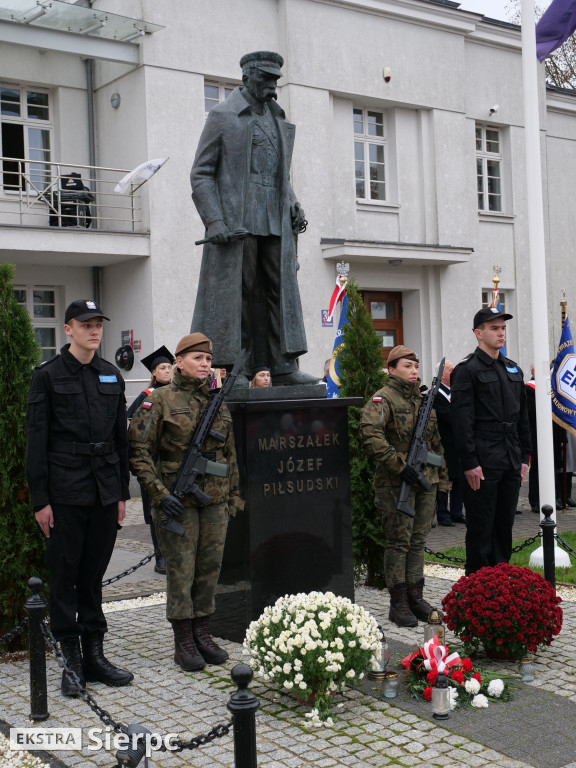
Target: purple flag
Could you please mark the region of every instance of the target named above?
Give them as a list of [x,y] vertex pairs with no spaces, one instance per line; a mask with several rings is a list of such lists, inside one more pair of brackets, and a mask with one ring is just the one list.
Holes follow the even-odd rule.
[[552,52],[562,45],[573,33],[576,29],[576,0],[553,0],[536,26],[536,41],[537,57],[541,63]]

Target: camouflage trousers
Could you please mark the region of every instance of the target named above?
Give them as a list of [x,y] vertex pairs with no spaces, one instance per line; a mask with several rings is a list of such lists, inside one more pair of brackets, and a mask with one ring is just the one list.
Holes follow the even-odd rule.
[[426,539],[431,527],[435,509],[437,484],[433,484],[429,490],[425,490],[419,485],[412,487],[408,502],[416,512],[416,516],[412,518],[396,510],[396,506],[400,487],[385,487],[376,489],[375,505],[381,514],[381,520],[386,540],[386,546],[384,556],[384,571],[387,587],[390,588],[399,583],[415,584],[423,577],[424,561],[424,550]]
[[186,533],[182,537],[160,528],[160,509],[152,507],[152,514],[159,544],[166,561],[167,573],[167,596],[166,615],[168,620],[178,620],[205,616],[213,613],[215,609],[214,595],[220,572],[228,522],[228,505],[225,503],[209,505],[204,507],[186,507],[176,520],[184,529]]

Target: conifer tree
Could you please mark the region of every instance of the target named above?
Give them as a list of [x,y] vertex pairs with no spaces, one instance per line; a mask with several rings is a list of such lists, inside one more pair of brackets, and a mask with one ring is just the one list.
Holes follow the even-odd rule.
[[27,583],[31,575],[46,579],[44,537],[35,520],[29,499],[25,476],[26,429],[26,406],[33,369],[39,358],[39,349],[26,308],[17,302],[14,290],[14,264],[0,264],[0,368],[0,519],[0,637],[18,625],[25,615],[24,604],[28,596]]
[[[354,559],[356,578],[367,572],[367,583],[373,586],[384,586],[383,563],[385,540],[380,520],[380,513],[374,508],[374,459],[365,454],[359,440],[358,430],[361,407],[352,407],[348,409],[349,421],[350,473]],[[361,397],[364,403],[386,383],[387,375],[382,371],[381,341],[373,328],[371,315],[366,308],[355,280],[351,278],[347,284],[347,310],[348,324],[343,325],[343,341],[338,352],[340,387],[340,397]]]

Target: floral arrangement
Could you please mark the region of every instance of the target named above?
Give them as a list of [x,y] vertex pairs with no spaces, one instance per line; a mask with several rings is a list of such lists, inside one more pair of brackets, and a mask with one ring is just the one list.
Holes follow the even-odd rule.
[[520,659],[542,647],[550,645],[554,636],[558,635],[562,627],[563,612],[559,605],[562,599],[556,596],[554,588],[540,575],[527,568],[501,563],[493,567],[485,567],[470,575],[461,577],[443,599],[442,604],[445,613],[444,620],[448,628],[461,638],[468,653],[477,650],[481,643],[489,654],[500,651],[503,657]]
[[259,677],[278,684],[304,701],[313,700],[314,708],[311,716],[318,721],[327,719],[334,695],[353,679],[361,679],[370,666],[371,659],[380,649],[380,631],[374,618],[366,611],[346,598],[327,593],[312,592],[308,594],[287,595],[277,600],[273,606],[266,608],[261,616],[250,624],[244,642],[245,653],[250,656]]
[[455,652],[451,652],[447,646],[440,645],[437,636],[426,643],[424,647],[405,657],[401,662],[402,667],[406,670],[408,687],[414,697],[428,701],[432,700],[432,691],[440,670],[444,672],[450,691],[450,709],[460,705],[469,705],[476,708],[488,707],[489,701],[506,700],[511,699],[510,684],[501,676],[475,667],[469,657],[462,658]]

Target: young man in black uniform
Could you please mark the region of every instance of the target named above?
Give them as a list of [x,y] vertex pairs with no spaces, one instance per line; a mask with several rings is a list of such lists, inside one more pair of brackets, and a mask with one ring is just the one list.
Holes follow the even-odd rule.
[[522,372],[513,361],[499,353],[505,343],[506,321],[513,317],[494,308],[485,308],[476,313],[474,320],[474,332],[478,340],[478,348],[454,368],[451,379],[451,418],[455,439],[465,476],[464,497],[467,524],[466,541],[466,574],[472,573],[483,567],[509,561],[512,547],[512,530],[520,486],[527,472],[531,445],[526,403],[526,395]]
[[[73,302],[66,308],[64,330],[70,341],[59,354],[36,368],[30,388],[27,416],[27,478],[36,519],[46,538],[46,554],[49,571],[51,628],[71,669],[77,673],[83,688],[86,681],[99,681],[112,686],[128,685],[133,678],[132,673],[115,667],[103,656],[103,638],[108,626],[102,610],[102,580],[115,544],[117,526],[125,517],[125,500],[129,498],[128,450],[124,382],[117,368],[99,357],[96,351],[100,345],[105,317],[95,302],[82,299]],[[61,689],[64,695],[78,696],[78,687],[63,673]]]

